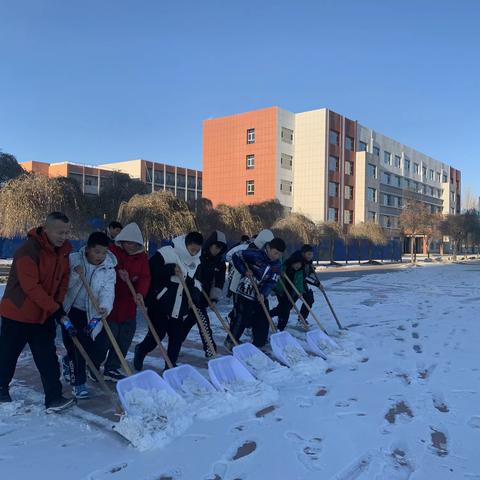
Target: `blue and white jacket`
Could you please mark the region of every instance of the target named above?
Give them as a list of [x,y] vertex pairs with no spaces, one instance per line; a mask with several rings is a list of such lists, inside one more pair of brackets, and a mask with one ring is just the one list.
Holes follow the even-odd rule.
[[235,267],[242,276],[237,288],[236,293],[250,299],[256,299],[255,291],[249,278],[245,276],[248,267],[252,272],[257,282],[260,293],[266,298],[271,292],[280,278],[281,274],[281,260],[271,261],[264,249],[259,250],[253,249],[247,249],[236,252],[232,255],[232,260]]

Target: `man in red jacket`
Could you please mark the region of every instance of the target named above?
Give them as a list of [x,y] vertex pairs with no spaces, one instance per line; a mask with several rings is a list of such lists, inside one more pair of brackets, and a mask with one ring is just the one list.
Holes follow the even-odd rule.
[[15,253],[10,274],[3,298],[0,305],[0,313],[2,320],[0,335],[0,402],[10,402],[9,385],[13,377],[19,355],[28,343],[36,365],[40,373],[45,395],[45,405],[48,412],[61,411],[74,403],[74,399],[67,399],[62,396],[59,364],[55,346],[56,324],[65,314],[62,305],[68,285],[69,277],[69,255],[71,248],[68,238],[70,234],[71,226],[68,218],[63,213],[55,212],[48,215],[44,227],[30,230],[27,240]]
[[[144,250],[144,243],[142,235],[137,223],[130,223],[124,227],[115,239],[115,244],[111,244],[109,248],[115,254],[118,263],[116,268],[117,274],[117,279],[115,287],[115,299],[112,311],[107,320],[122,353],[125,358],[131,344],[136,330],[136,312],[137,306],[147,294],[150,284],[150,271],[148,257]],[[126,377],[120,370],[121,363],[110,343],[103,329],[96,343],[99,347],[97,360],[99,364],[104,360],[108,350],[108,355],[104,365],[104,379],[116,382]],[[125,280],[126,278],[130,279],[137,293],[137,299],[133,298]]]

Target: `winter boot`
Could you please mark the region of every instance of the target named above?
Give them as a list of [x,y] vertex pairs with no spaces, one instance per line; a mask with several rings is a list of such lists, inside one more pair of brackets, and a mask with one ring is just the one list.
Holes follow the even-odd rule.
[[104,376],[105,380],[108,380],[113,382],[117,382],[127,377],[123,374],[121,372],[119,369],[116,369],[112,370],[104,371]]
[[140,346],[138,343],[135,347],[134,352],[134,358],[133,362],[135,370],[138,371],[142,371],[143,369],[143,365],[145,357],[145,355],[140,352]]
[[85,385],[85,384],[82,385],[74,386],[72,390],[72,393],[76,399],[85,399],[90,397],[90,394]]
[[74,398],[70,399],[68,399],[62,396],[61,396],[56,399],[50,402],[46,406],[46,413],[59,413],[74,405],[75,404],[75,400]]

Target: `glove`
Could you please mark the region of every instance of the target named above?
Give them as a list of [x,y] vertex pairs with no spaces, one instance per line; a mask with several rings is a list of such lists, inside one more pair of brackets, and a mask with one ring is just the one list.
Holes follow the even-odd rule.
[[54,320],[57,323],[61,325],[62,323],[61,321],[63,317],[66,317],[66,313],[64,310],[62,305],[60,304],[58,304],[59,309],[55,311],[49,318]]
[[221,289],[217,287],[213,286],[210,290],[209,296],[211,301],[217,303],[220,299],[222,295],[222,289]]
[[64,317],[63,320],[64,321],[60,320],[67,333],[70,337],[76,337],[78,332],[77,331],[77,330],[71,321],[68,317]]
[[85,329],[87,335],[89,335],[93,341],[103,328],[102,319],[97,317],[93,317],[88,323]]

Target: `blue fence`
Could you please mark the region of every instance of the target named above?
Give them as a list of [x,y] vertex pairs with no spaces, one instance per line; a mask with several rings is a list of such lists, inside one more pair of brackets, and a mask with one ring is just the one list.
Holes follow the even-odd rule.
[[[369,244],[365,241],[360,242],[356,241],[349,243],[347,247],[342,240],[336,239],[334,245],[334,260],[337,261],[362,261],[369,260]],[[403,243],[398,240],[393,240],[384,246],[374,246],[372,252],[372,258],[378,260],[386,260],[401,261]],[[0,258],[12,258],[17,248],[24,242],[25,238],[16,238],[10,239],[0,238]],[[322,241],[319,245],[313,246],[314,250],[314,259],[322,261],[330,261],[330,241]],[[159,246],[162,246],[165,242],[158,244],[154,241],[149,241],[149,255],[153,255]],[[75,240],[70,243],[72,243],[74,251],[82,247],[86,241]],[[296,247],[300,248],[301,244]]]

